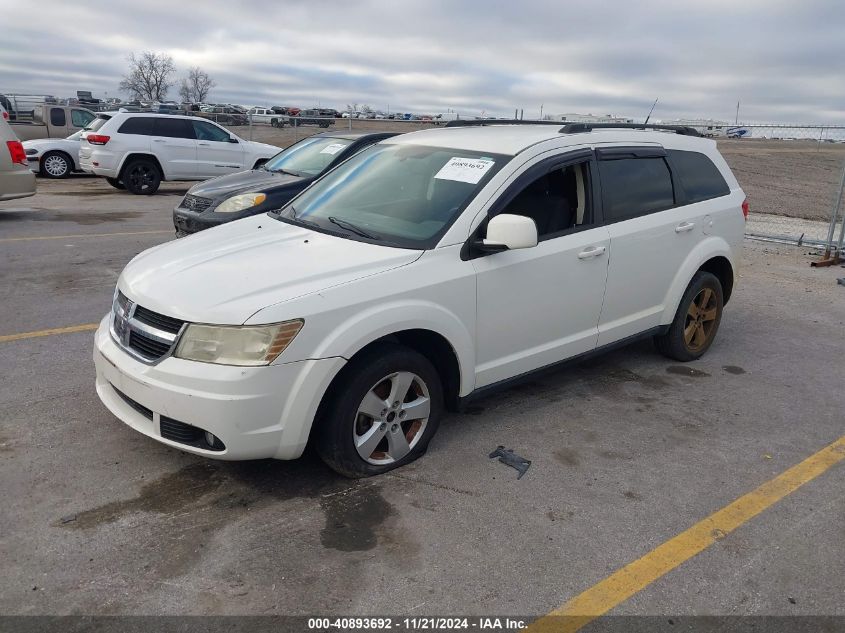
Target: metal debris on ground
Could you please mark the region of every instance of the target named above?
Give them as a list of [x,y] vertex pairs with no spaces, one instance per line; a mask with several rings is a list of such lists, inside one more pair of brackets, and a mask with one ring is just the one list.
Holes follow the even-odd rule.
[[505,449],[505,446],[500,445],[495,450],[489,454],[489,458],[494,458],[498,457],[500,462],[515,469],[519,472],[517,479],[520,479],[527,471],[532,461],[523,458],[515,454],[512,449]]

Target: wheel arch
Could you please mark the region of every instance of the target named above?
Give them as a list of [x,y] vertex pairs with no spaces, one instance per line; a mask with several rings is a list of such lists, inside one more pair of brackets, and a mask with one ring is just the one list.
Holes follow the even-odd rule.
[[696,273],[702,270],[709,272],[717,276],[722,284],[725,304],[731,296],[735,283],[737,269],[732,250],[728,242],[720,237],[710,236],[693,249],[677,272],[670,286],[664,306],[664,310],[659,324],[664,325],[672,322],[681,299],[690,281]]
[[720,255],[711,258],[702,264],[697,271],[705,271],[714,274],[720,281],[723,291],[724,304],[727,304],[731,296],[734,284],[734,270],[730,261],[725,257]]
[[125,167],[134,160],[139,159],[145,159],[149,160],[155,164],[161,176],[162,180],[168,180],[167,175],[157,157],[153,154],[142,152],[130,152],[124,156],[117,171],[116,179],[122,180]]

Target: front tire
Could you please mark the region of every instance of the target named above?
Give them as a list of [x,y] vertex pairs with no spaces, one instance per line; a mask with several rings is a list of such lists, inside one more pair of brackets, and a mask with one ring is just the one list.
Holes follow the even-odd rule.
[[146,159],[138,159],[133,161],[124,168],[120,179],[125,186],[126,190],[135,195],[152,195],[157,191],[160,185],[162,177],[157,165],[153,161]]
[[417,352],[399,345],[386,343],[378,345],[351,360],[338,377],[337,385],[327,397],[317,422],[316,449],[325,463],[339,474],[353,478],[366,477],[383,473],[411,462],[423,455],[438,427],[443,410],[443,393],[439,375],[429,360]]
[[73,168],[72,160],[66,153],[59,151],[48,151],[42,158],[40,164],[40,174],[45,177],[53,179],[60,179],[67,178],[70,174]]
[[720,324],[724,302],[722,285],[718,278],[710,272],[698,271],[690,282],[680,302],[674,319],[669,329],[665,334],[655,337],[655,342],[659,351],[669,358],[682,362],[688,362],[700,358],[709,348],[714,340]]

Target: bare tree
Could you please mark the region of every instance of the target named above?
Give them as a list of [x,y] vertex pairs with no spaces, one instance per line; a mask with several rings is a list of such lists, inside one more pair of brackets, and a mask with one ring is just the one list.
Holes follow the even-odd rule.
[[187,79],[183,78],[181,81],[179,89],[179,94],[182,102],[192,102],[192,91]]
[[171,56],[148,51],[144,51],[138,55],[131,53],[128,58],[130,66],[129,71],[124,77],[119,86],[121,91],[130,94],[133,98],[141,100],[160,101],[166,97],[168,91],[173,85],[171,77],[175,70],[174,62]]
[[212,88],[216,86],[216,82],[204,71],[198,67],[194,67],[189,69],[187,77],[183,79],[180,88],[180,94],[185,101],[194,102],[204,102],[207,98]]

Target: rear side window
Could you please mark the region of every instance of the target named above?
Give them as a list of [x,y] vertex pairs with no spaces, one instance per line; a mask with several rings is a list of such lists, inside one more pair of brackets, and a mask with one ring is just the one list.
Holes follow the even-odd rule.
[[661,157],[649,157],[647,158],[627,158],[599,161],[600,169],[604,217],[605,222],[613,222],[640,216],[674,207],[674,192],[671,175],[665,160]]
[[66,126],[66,115],[64,110],[60,108],[51,108],[50,113],[50,119],[51,125],[56,126]]
[[167,137],[172,138],[188,138],[193,139],[195,138],[192,127],[187,120],[167,117],[153,118],[153,136]]
[[687,202],[693,203],[727,195],[731,192],[724,178],[712,161],[704,154],[692,151],[667,150],[674,169],[681,182],[687,198]]
[[118,130],[118,133],[142,135],[152,135],[152,123],[153,119],[149,117],[130,117],[122,124]]
[[200,140],[204,140],[220,142],[229,142],[231,137],[229,133],[222,129],[208,122],[196,120],[192,120],[191,122],[196,138]]

